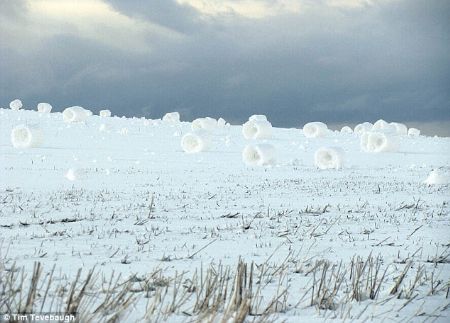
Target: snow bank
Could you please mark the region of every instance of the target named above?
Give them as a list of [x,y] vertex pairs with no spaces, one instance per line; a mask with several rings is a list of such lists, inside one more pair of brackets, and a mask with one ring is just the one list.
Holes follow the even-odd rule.
[[18,99],[14,99],[16,100],[11,101],[9,107],[10,105],[10,109],[17,111],[21,109],[23,106],[22,101]]
[[170,112],[165,114],[162,119],[164,122],[171,123],[179,123],[180,121],[180,114],[177,112]]
[[217,120],[213,118],[207,117],[203,118],[200,118],[193,120],[191,126],[192,130],[196,131],[199,130],[209,131],[213,131],[217,128],[218,124]]
[[103,110],[100,110],[99,112],[99,116],[102,117],[111,117],[111,111],[107,109]]
[[345,126],[339,131],[342,133],[350,134],[354,132],[353,131],[349,126]]
[[443,185],[450,184],[450,176],[447,176],[441,173],[436,170],[432,170],[427,178],[423,183],[429,185]]
[[37,107],[37,111],[40,113],[50,113],[52,109],[52,106],[48,103],[38,103]]
[[91,115],[92,115],[92,112],[83,108],[79,106],[74,106],[65,109],[62,114],[63,114],[63,121],[68,123],[77,122],[81,122],[85,120]]
[[335,147],[323,147],[318,149],[315,153],[314,158],[316,167],[320,169],[339,169],[343,167],[344,159],[344,152],[341,148]]
[[43,135],[42,130],[35,126],[18,125],[12,129],[11,134],[11,140],[13,147],[22,149],[25,148],[29,148],[38,147],[42,144],[43,140]]
[[192,133],[188,133],[183,136],[181,140],[181,146],[184,152],[189,153],[198,153],[203,151],[207,151],[211,146],[212,145],[210,137],[204,132],[200,131],[197,131]]
[[394,152],[398,150],[399,143],[398,142],[398,137],[395,135],[390,135],[384,132],[378,132],[370,131],[362,134],[360,141],[360,145],[363,151],[376,153],[383,152]]
[[391,121],[390,125],[395,127],[396,133],[399,135],[406,136],[408,132],[408,129],[406,125],[402,123],[392,122]]
[[267,139],[271,138],[272,134],[272,126],[270,122],[266,120],[250,120],[245,123],[244,124],[242,130],[243,136],[247,139]]
[[276,153],[275,149],[272,145],[268,144],[256,144],[258,145],[248,144],[244,149],[242,155],[243,160],[246,165],[251,166],[265,166],[274,165],[276,160]]
[[409,128],[408,131],[408,136],[417,137],[415,136],[420,136],[421,131],[419,129],[415,128]]
[[371,130],[373,126],[373,124],[369,122],[365,122],[360,124],[359,124],[355,126],[354,131],[356,134],[360,135],[366,132]]
[[305,124],[303,128],[303,132],[306,137],[311,138],[323,137],[327,134],[328,130],[327,125],[321,122],[311,122],[306,124]]
[[250,116],[248,120],[251,121],[268,121],[267,117],[264,115],[253,115],[251,116]]

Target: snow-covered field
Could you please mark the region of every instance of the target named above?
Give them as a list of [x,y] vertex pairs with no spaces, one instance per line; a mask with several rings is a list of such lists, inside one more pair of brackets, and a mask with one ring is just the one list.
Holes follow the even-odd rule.
[[[250,140],[244,138],[241,126],[223,127],[210,131],[211,147],[208,151],[186,154],[180,146],[182,136],[191,131],[191,123],[128,118],[89,116],[85,122],[65,123],[61,113],[43,113],[21,110],[0,109],[0,300],[0,313],[5,312],[6,305],[28,297],[14,292],[12,286],[32,286],[33,265],[39,270],[33,309],[66,311],[70,294],[80,295],[79,317],[98,321],[118,315],[119,321],[189,322],[196,321],[244,321],[311,322],[334,318],[352,320],[435,321],[448,322],[450,269],[450,186],[444,182],[450,171],[450,138],[401,135],[397,152],[373,153],[362,151],[358,134],[328,131],[323,138],[306,138],[301,129],[274,129],[270,139]],[[276,163],[268,166],[247,166],[242,159],[242,152],[247,143],[270,143],[276,148]],[[42,146],[19,150],[11,145],[11,130],[19,124],[38,125],[43,132]],[[329,146],[338,147],[345,153],[342,169],[318,169],[313,162],[316,149]],[[429,185],[422,183],[434,168],[444,180],[443,184]],[[5,282],[15,276],[17,285]],[[95,276],[88,279],[91,268]],[[81,267],[81,278],[75,280]],[[53,276],[48,276],[55,265]]]

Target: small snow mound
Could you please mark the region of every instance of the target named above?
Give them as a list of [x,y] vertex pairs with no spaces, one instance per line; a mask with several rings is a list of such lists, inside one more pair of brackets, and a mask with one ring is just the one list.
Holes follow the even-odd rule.
[[102,117],[111,117],[111,111],[107,109],[103,109],[105,110],[100,110],[99,112],[99,116]]
[[360,145],[363,151],[376,153],[383,152],[393,152],[397,151],[399,146],[398,139],[396,135],[390,135],[383,132],[378,132],[370,131],[362,134],[360,141]]
[[12,129],[11,134],[11,141],[14,148],[22,149],[38,147],[42,144],[43,140],[43,135],[42,130],[35,126],[18,125]]
[[315,153],[314,158],[316,167],[320,169],[342,169],[344,162],[344,152],[341,148],[335,147],[323,147],[318,149]]
[[83,179],[84,178],[86,174],[85,170],[81,169],[71,168],[65,173],[64,177],[70,181],[74,181]]
[[14,99],[16,100],[11,101],[9,105],[11,110],[15,110],[16,111],[20,110],[23,106],[22,101],[18,99]]
[[51,113],[52,107],[49,103],[38,103],[37,107],[37,111],[40,113]]
[[109,125],[102,123],[101,125],[100,123],[99,130],[101,132],[109,132],[111,128]]
[[353,131],[349,126],[345,126],[339,131],[342,133],[348,134],[352,134],[353,132]]
[[74,106],[65,109],[62,114],[63,116],[63,121],[67,123],[80,122],[85,121],[91,114],[92,116],[92,112],[83,108],[79,106]]
[[167,113],[163,116],[162,120],[167,123],[179,123],[180,121],[180,116],[179,112],[169,112],[171,113]]
[[415,137],[420,136],[421,131],[419,129],[415,128],[409,128],[408,131],[408,136]]
[[303,130],[304,135],[309,138],[315,138],[327,136],[326,135],[328,131],[328,128],[326,124],[321,122],[311,122],[304,125]]
[[427,178],[423,183],[429,185],[445,185],[450,184],[450,176],[441,173],[437,170],[432,170]]
[[258,144],[256,145],[250,144],[245,147],[243,151],[242,156],[244,163],[248,166],[270,166],[275,164],[276,160],[276,151],[273,145],[267,144]]
[[361,135],[366,132],[371,130],[373,126],[373,124],[369,122],[365,122],[360,124],[359,124],[355,126],[354,131],[355,134]]
[[209,150],[211,146],[211,141],[208,135],[204,132],[200,131],[197,131],[192,133],[188,133],[183,136],[181,140],[181,146],[184,152],[189,153],[198,153],[200,152]]
[[208,131],[212,132],[213,131],[217,128],[218,124],[217,120],[213,118],[207,117],[203,118],[199,118],[192,121],[191,127],[193,131],[200,130]]
[[242,130],[243,136],[247,139],[268,139],[272,137],[272,126],[270,122],[266,120],[250,120],[243,124],[243,126]]

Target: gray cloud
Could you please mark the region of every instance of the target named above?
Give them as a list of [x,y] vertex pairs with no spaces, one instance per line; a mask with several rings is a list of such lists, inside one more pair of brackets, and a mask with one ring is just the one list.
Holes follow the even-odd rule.
[[[300,126],[307,121],[320,120],[332,123],[371,121],[380,118],[410,122],[450,121],[450,42],[449,29],[450,5],[442,1],[430,1],[408,0],[387,2],[357,9],[331,8],[323,5],[310,8],[304,12],[278,15],[261,19],[247,19],[238,16],[214,17],[206,19],[193,9],[170,1],[115,1],[109,1],[114,9],[131,18],[150,22],[174,31],[183,36],[176,39],[147,35],[151,52],[132,52],[111,47],[104,43],[64,33],[47,37],[30,51],[0,43],[0,105],[6,106],[12,98],[19,97],[30,107],[40,101],[50,101],[58,110],[68,105],[79,104],[96,110],[107,106],[119,115],[160,117],[164,112],[179,110],[187,119],[208,115],[241,122],[254,113],[266,113],[276,126]],[[24,24],[24,7],[0,8],[0,12],[7,12],[11,24]],[[1,28],[0,39],[7,31]],[[25,27],[21,32],[28,33]]]

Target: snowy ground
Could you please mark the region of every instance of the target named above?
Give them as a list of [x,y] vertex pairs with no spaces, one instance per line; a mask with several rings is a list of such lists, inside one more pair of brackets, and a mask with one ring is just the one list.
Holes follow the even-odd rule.
[[[373,154],[361,152],[357,135],[332,132],[326,138],[306,139],[300,129],[275,129],[273,139],[267,141],[277,148],[277,165],[269,168],[248,168],[242,161],[241,153],[248,141],[243,138],[240,125],[214,133],[214,146],[211,151],[187,155],[180,147],[181,136],[190,130],[190,122],[171,125],[158,120],[90,117],[85,123],[63,124],[61,113],[41,114],[35,112],[0,109],[0,257],[4,271],[24,267],[30,274],[35,262],[40,262],[47,274],[55,264],[61,280],[71,282],[82,267],[84,275],[92,268],[103,277],[120,272],[123,277],[145,277],[158,269],[161,276],[174,278],[160,288],[170,288],[180,274],[189,282],[196,273],[221,266],[235,272],[240,259],[250,266],[254,263],[255,275],[267,278],[257,296],[261,303],[259,307],[254,304],[246,321],[262,320],[261,311],[268,315],[268,320],[295,322],[336,318],[354,320],[447,321],[450,313],[448,290],[450,275],[450,187],[446,185],[428,186],[422,183],[432,169],[450,173],[450,138],[402,137],[400,152]],[[368,259],[379,260],[381,272],[375,281],[387,270],[375,299],[352,297],[352,265],[358,256],[363,264]],[[191,298],[173,311],[160,310],[160,316],[149,315],[148,302],[154,296],[136,291],[132,311],[127,311],[127,321],[140,321],[147,312],[147,320],[192,321],[199,319]],[[39,125],[44,130],[45,140],[43,147],[23,150],[12,148],[10,141],[11,128],[22,123]],[[313,158],[315,150],[323,146],[340,146],[346,153],[345,168],[341,170],[316,170]],[[316,283],[325,271],[324,285],[331,287],[337,281],[342,282],[335,295],[323,297],[332,300],[332,307],[317,301],[323,288]],[[75,182],[68,180],[64,175],[71,168],[77,170]],[[408,268],[396,291],[392,288]],[[367,272],[363,285],[374,276]],[[108,131],[99,131],[101,124],[105,124]],[[260,268],[269,268],[270,274]]]

